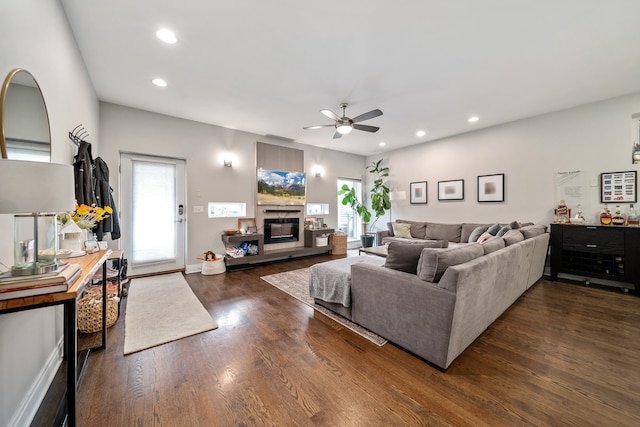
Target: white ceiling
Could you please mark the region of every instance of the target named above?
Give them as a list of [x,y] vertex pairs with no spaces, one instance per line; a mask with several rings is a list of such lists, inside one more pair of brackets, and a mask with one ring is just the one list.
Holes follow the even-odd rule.
[[[344,1],[256,0],[227,1],[213,0],[61,0],[100,100],[234,129],[289,138],[301,143],[364,155],[373,154],[612,97],[640,91],[640,0],[546,0],[530,1],[494,0],[419,1],[357,0]],[[347,116],[353,117],[378,107],[385,115],[362,123],[382,128],[376,133],[357,131],[333,141],[333,128],[302,130],[304,126],[332,123],[319,110],[328,108],[339,114],[339,103],[348,101]],[[179,41],[174,45],[163,44],[154,35],[162,26],[174,30]],[[154,77],[164,77],[169,87],[161,89],[150,84]],[[471,114],[481,117],[475,124],[466,122]],[[415,137],[419,128],[428,131],[425,137]]]

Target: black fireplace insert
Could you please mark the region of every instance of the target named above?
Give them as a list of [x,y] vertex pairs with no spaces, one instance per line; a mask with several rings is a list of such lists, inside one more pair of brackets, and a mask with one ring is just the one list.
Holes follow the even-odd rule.
[[264,219],[264,244],[274,243],[295,242],[299,241],[299,218],[276,218],[272,219]]

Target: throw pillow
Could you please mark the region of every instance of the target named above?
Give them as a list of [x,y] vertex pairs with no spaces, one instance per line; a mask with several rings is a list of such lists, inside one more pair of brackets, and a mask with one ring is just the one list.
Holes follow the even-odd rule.
[[487,231],[488,227],[486,226],[479,226],[474,229],[469,237],[468,242],[469,243],[477,242],[478,238],[485,232]]
[[400,223],[406,223],[410,224],[411,228],[411,236],[415,238],[425,239],[426,222],[419,222],[408,220],[403,220],[399,219],[395,222]]
[[417,274],[417,267],[418,261],[424,248],[441,248],[442,243],[438,241],[431,241],[433,242],[415,243],[391,242],[388,246],[388,253],[384,265],[385,267],[413,274]]
[[542,224],[539,224],[535,225],[529,225],[521,227],[519,230],[523,235],[525,239],[526,239],[540,235],[545,233],[546,231],[546,226]]
[[496,235],[496,237],[502,237],[507,231],[511,230],[511,228],[508,224],[500,229]]
[[487,240],[486,241],[482,243],[482,246],[484,251],[484,255],[487,255],[491,253],[501,249],[505,247],[505,243],[504,239],[500,238],[495,238]]
[[453,266],[470,261],[483,255],[484,251],[482,245],[475,243],[471,243],[466,245],[444,249],[437,249],[427,248],[423,249],[418,263],[417,274],[420,279],[429,282],[438,282],[441,278],[449,266]]
[[496,223],[487,229],[487,232],[491,234],[493,236],[495,236],[501,228],[502,227],[500,224]]
[[484,233],[478,238],[477,243],[482,243],[494,237],[494,236],[487,231],[487,232]]
[[412,237],[410,231],[410,224],[406,223],[392,223],[393,231],[394,236],[397,237],[406,238],[410,238]]
[[515,230],[513,229],[508,231],[501,237],[504,239],[506,247],[524,240],[524,236],[519,230]]

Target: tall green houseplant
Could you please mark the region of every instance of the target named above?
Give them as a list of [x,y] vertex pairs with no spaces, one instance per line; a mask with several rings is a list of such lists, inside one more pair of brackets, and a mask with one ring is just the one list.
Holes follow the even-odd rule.
[[372,213],[375,217],[374,221],[369,225],[372,230],[378,219],[386,213],[391,208],[390,191],[385,181],[389,174],[389,168],[382,166],[383,158],[367,166],[365,170],[374,175],[374,179],[372,187],[368,194],[370,202],[371,210],[366,206],[366,197],[361,202],[356,193],[354,188],[344,184],[338,192],[338,196],[342,196],[341,204],[350,206],[361,218],[364,225],[365,231],[361,237],[362,246],[367,247],[373,245],[373,241],[374,235],[366,234],[366,225],[371,221]]

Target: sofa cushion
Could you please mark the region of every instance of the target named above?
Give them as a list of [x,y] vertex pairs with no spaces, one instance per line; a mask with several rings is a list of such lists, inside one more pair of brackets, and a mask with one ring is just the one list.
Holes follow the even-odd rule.
[[542,224],[536,224],[534,225],[530,225],[524,226],[518,229],[523,235],[525,239],[526,239],[540,235],[545,233],[546,231],[546,226]]
[[520,231],[516,229],[513,229],[508,231],[501,237],[504,239],[506,247],[524,240],[524,236],[523,235]]
[[448,267],[464,263],[470,261],[483,255],[484,251],[482,245],[477,243],[471,243],[466,245],[452,248],[442,249],[424,248],[418,262],[417,273],[418,277],[423,280],[429,282],[438,282]]
[[461,224],[447,224],[426,222],[426,238],[436,240],[446,240],[451,242],[455,242],[459,243],[461,236]]
[[420,243],[414,243],[392,242],[388,245],[388,254],[385,260],[384,266],[393,269],[413,274],[417,274],[417,267],[418,261],[424,248],[443,248],[443,241],[423,241]]
[[416,238],[425,239],[426,222],[419,222],[407,220],[400,220],[400,219],[395,222],[402,223],[407,223],[411,225],[410,229],[411,237]]
[[467,241],[470,243],[477,242],[478,238],[485,232],[487,231],[488,227],[486,226],[477,226],[472,232],[469,236]]
[[393,233],[394,236],[398,237],[407,238],[411,238],[412,236],[411,237],[410,229],[411,225],[407,223],[392,223]]
[[500,238],[493,238],[483,242],[482,245],[484,251],[484,255],[486,255],[501,249],[505,247],[505,243],[504,239]]

